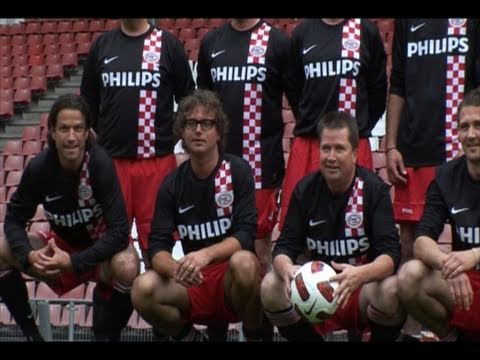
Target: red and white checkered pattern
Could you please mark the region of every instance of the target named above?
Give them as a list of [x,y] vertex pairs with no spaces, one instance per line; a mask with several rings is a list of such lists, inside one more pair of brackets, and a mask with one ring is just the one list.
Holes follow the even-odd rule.
[[[446,161],[453,159],[458,153],[460,146],[458,138],[458,125],[456,118],[458,106],[463,99],[465,87],[465,67],[466,57],[463,55],[455,55],[453,56],[447,56],[446,92],[446,107],[445,130],[445,139]],[[448,35],[466,35],[466,31],[467,21],[464,21],[463,25],[459,26],[452,26],[452,19],[449,19]]]
[[[364,181],[357,177],[354,184],[346,209],[345,215],[345,219],[352,213],[359,213],[363,215],[363,191]],[[365,235],[364,220],[359,227],[353,228],[345,221],[345,235],[347,238],[354,237],[363,236]]]
[[258,54],[260,55],[252,55],[251,50],[249,53],[247,60],[247,64],[265,64],[265,56],[267,49],[271,27],[271,26],[264,22],[261,26],[252,33],[250,42],[250,46],[249,50],[253,48],[258,48],[260,47],[264,50]]
[[[249,163],[253,170],[255,186],[256,189],[261,189],[262,185],[261,143],[260,141],[261,135],[262,100],[263,94],[262,83],[245,83],[243,121],[243,158]],[[259,28],[252,33],[250,43],[249,53],[247,59],[247,64],[265,64],[265,59],[271,27],[264,22]],[[256,54],[252,56],[252,52]]]
[[[360,226],[355,228],[351,228],[345,220],[345,235],[348,238],[353,238],[366,235],[365,234],[363,215],[363,193],[364,181],[357,177],[354,184],[351,195],[346,208],[345,219],[346,220],[349,214],[354,213],[358,213],[362,214],[362,222]],[[362,254],[354,258],[351,258],[347,261],[352,265],[361,265],[367,263],[367,254]]]
[[[138,135],[137,158],[150,158],[155,156],[155,123],[157,96],[157,90],[140,90],[138,121]],[[141,66],[142,70],[159,71],[160,67],[160,63],[162,43],[161,39],[162,31],[156,29],[145,39],[142,57],[142,62]]]
[[[219,168],[215,177],[215,200],[217,197],[217,195],[224,193],[231,193],[233,197],[233,185],[230,168],[230,163],[224,160],[223,160]],[[222,207],[218,205],[217,201],[214,202],[216,203],[217,215],[219,217],[223,217],[231,215],[232,211],[232,205],[226,207]]]
[[[86,228],[92,240],[96,241],[104,235],[106,231],[106,224],[103,217],[97,218],[92,217],[90,223],[86,224]],[[88,166],[90,157],[88,150],[85,154],[80,175],[80,180],[79,187],[87,187],[91,188]],[[86,199],[82,199],[79,195],[78,202],[80,208],[90,208],[93,212],[93,208],[97,202],[96,201],[92,194],[90,198]]]
[[[360,19],[356,18],[357,19],[350,19],[343,27],[341,51],[341,55],[342,59],[347,59],[345,58],[360,60],[360,41],[361,39],[360,34],[361,32]],[[339,99],[338,110],[349,113],[353,116],[356,116],[357,92],[357,88],[356,79],[350,78],[340,78],[339,95]],[[358,45],[359,46],[345,46],[346,43]]]
[[[144,46],[142,56],[142,70],[159,71],[160,65],[160,60],[162,45],[161,36],[162,38],[162,31],[155,28],[150,35],[150,36],[146,38],[144,42]],[[145,60],[151,58],[150,62]],[[155,55],[150,57],[149,54]]]
[[157,91],[147,90],[140,90],[138,127],[138,135],[137,156],[140,158],[149,158],[155,156],[155,119],[157,103]]

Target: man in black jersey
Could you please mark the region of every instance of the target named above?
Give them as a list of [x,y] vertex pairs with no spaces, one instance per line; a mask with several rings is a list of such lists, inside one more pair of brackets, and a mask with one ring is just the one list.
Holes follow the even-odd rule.
[[[261,290],[262,303],[270,320],[288,340],[309,341],[321,340],[320,334],[339,329],[354,329],[361,332],[368,325],[371,332],[371,341],[392,341],[397,338],[404,320],[397,298],[397,280],[394,274],[400,259],[399,235],[394,223],[392,207],[388,187],[377,175],[362,167],[356,166],[357,151],[359,138],[356,120],[349,114],[342,112],[330,112],[323,116],[318,126],[321,166],[319,171],[305,177],[297,184],[290,203],[284,227],[273,253],[273,270],[263,279]],[[331,264],[339,273],[330,279],[340,283],[334,294],[339,305],[335,314],[321,324],[312,326],[297,313],[290,303],[290,284],[297,269],[297,259],[304,253],[308,260],[320,260]]]
[[174,143],[174,136],[172,132],[174,100],[179,101],[193,90],[195,86],[186,55],[181,43],[168,31],[154,27],[145,19],[121,19],[120,28],[102,34],[92,46],[84,66],[81,88],[81,94],[89,102],[95,120],[92,125],[98,137],[98,141],[113,159],[125,201],[130,225],[135,220],[139,243],[147,267],[149,266],[146,254],[151,221],[153,215],[155,194],[166,175],[176,167],[176,160],[173,153]]
[[279,229],[282,229],[291,196],[297,183],[302,177],[318,170],[320,163],[316,130],[319,121],[323,114],[332,111],[342,111],[350,113],[357,120],[360,136],[357,160],[358,164],[369,169],[373,168],[372,157],[369,139],[371,131],[385,110],[387,88],[386,65],[386,55],[378,29],[370,20],[355,18],[323,18],[321,19],[307,19],[298,24],[292,32],[291,47],[291,79],[294,83],[295,95],[290,102],[296,121],[294,132],[295,138],[292,144],[282,191],[282,201],[280,209]]
[[[467,340],[480,340],[480,121],[480,88],[468,92],[458,108],[458,138],[462,146],[464,155],[437,168],[436,174],[428,189],[425,207],[421,220],[416,230],[414,246],[415,260],[411,260],[401,267],[398,277],[400,299],[406,309],[414,318],[437,334],[440,340],[453,341],[460,335]],[[447,220],[451,224],[452,234],[452,252],[446,252],[440,248],[437,242]]]
[[[435,175],[435,167],[459,156],[460,146],[458,139],[457,123],[454,118],[458,106],[466,92],[480,84],[480,23],[477,19],[455,18],[431,19],[395,19],[392,55],[392,68],[386,120],[386,148],[387,170],[390,182],[395,186],[394,207],[395,220],[399,223],[402,248],[402,263],[412,259],[415,228],[422,216],[427,188]],[[407,320],[404,331],[406,340],[413,340],[412,335],[418,337],[419,326]]]
[[216,92],[220,98],[230,123],[226,144],[226,152],[242,157],[248,161],[254,172],[256,206],[258,211],[255,247],[262,267],[263,275],[271,268],[271,235],[277,219],[277,195],[285,173],[284,155],[282,149],[282,140],[284,127],[282,116],[282,96],[285,92],[288,99],[294,89],[287,84],[289,40],[286,34],[259,18],[235,18],[223,26],[208,33],[202,40],[198,58],[197,75],[198,88],[205,88]]
[[[19,274],[19,270],[47,283],[57,294],[61,295],[89,280],[97,281],[93,297],[93,329],[96,341],[115,341],[119,339],[121,331],[128,321],[133,309],[130,298],[130,287],[139,271],[139,260],[135,249],[128,244],[128,225],[124,203],[112,160],[90,137],[92,118],[87,104],[80,96],[69,94],[60,97],[53,105],[48,118],[48,147],[29,162],[24,171],[18,188],[8,204],[4,228],[7,242],[1,241],[0,253],[3,267],[10,265],[10,274],[0,277],[0,292],[5,303],[27,301],[23,280]],[[50,232],[27,233],[26,226],[35,213],[38,204],[42,204],[50,227]],[[22,311],[17,305],[14,310]]]
[[[203,339],[192,323],[213,325],[242,320],[246,339],[259,339],[262,318],[259,293],[260,283],[260,264],[254,253],[254,240],[256,225],[256,214],[252,170],[246,161],[238,157],[224,153],[223,149],[227,120],[221,103],[214,93],[206,90],[198,90],[180,102],[175,123],[175,131],[181,138],[184,146],[191,158],[180,165],[178,169],[167,176],[158,193],[155,212],[149,239],[149,253],[153,269],[141,275],[135,280],[132,292],[132,300],[137,311],[151,324],[159,327],[179,341],[197,341]],[[186,256],[177,261],[170,255],[175,242],[172,234],[177,229]]]

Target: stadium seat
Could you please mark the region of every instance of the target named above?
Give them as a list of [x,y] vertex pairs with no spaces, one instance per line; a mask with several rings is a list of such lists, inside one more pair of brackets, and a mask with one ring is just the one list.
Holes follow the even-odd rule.
[[72,27],[72,31],[75,33],[84,32],[88,31],[89,25],[88,21],[86,20],[74,20],[73,23]]
[[10,46],[11,44],[11,40],[10,36],[2,35],[0,35],[0,45],[6,45]]
[[[7,195],[7,190],[5,186],[0,186],[0,203],[6,203]],[[1,230],[3,230],[4,229],[0,229]]]
[[191,23],[191,27],[195,29],[206,27],[208,27],[209,23],[209,20],[205,18],[194,18]]
[[46,77],[47,75],[47,80],[59,80],[63,79],[64,75],[64,71],[63,67],[61,63],[56,63],[54,64],[48,64],[47,67],[47,72]]
[[189,28],[191,24],[192,20],[191,18],[176,18],[175,21],[175,28],[180,30],[185,28]]
[[120,27],[120,23],[118,19],[107,19],[105,23],[105,27],[104,30],[107,31],[113,30],[118,28]]
[[179,31],[179,38],[183,43],[188,39],[195,39],[196,37],[196,30],[192,28],[181,28]]
[[23,33],[21,34],[13,35],[11,38],[11,44],[12,46],[19,45],[26,45],[26,41],[27,37]]
[[25,52],[25,54],[19,55],[12,57],[11,64],[13,66],[19,65],[23,65],[28,64],[28,56]]
[[57,23],[57,27],[56,32],[60,34],[60,36],[64,35],[67,33],[71,33],[73,28],[72,27],[73,22],[71,21],[60,21]]
[[[41,25],[41,29],[40,32],[44,34],[53,34],[57,32],[57,25],[56,21],[43,21]],[[45,39],[45,36],[44,37]]]
[[43,53],[42,54],[38,54],[30,55],[28,58],[28,65],[32,66],[37,65],[45,65],[45,57]]
[[42,45],[43,37],[43,35],[38,32],[34,33],[33,33],[27,36],[27,45],[31,45],[38,44]]
[[11,46],[8,44],[0,44],[0,55],[3,56],[10,56],[11,50]]
[[37,55],[42,54],[43,56],[43,45],[41,44],[29,44],[27,48],[27,53],[29,56],[33,55]]
[[209,27],[212,28],[217,28],[222,26],[228,21],[224,18],[210,18],[208,24]]
[[27,47],[26,43],[24,44],[15,44],[11,45],[11,55],[14,57],[18,55],[26,55],[27,53]]
[[6,171],[23,171],[24,165],[24,159],[23,155],[6,155],[4,161],[4,165],[3,170]]
[[0,95],[0,99],[13,99],[13,77],[5,77],[1,79],[0,88],[1,90]]
[[35,298],[39,299],[50,300],[56,300],[58,299],[58,295],[44,282],[39,282],[35,295]]
[[22,155],[22,152],[23,144],[22,140],[9,140],[5,142],[3,150],[3,154],[4,156],[9,155]]
[[11,56],[8,54],[0,54],[0,66],[2,66],[6,65],[10,66],[12,65]]
[[[6,120],[12,118],[14,114],[14,106],[13,99],[0,99],[0,120]],[[1,89],[0,92],[4,92],[4,89]]]
[[92,19],[94,20],[90,20],[89,23],[88,31],[92,33],[97,32],[103,32],[104,30],[105,23],[104,20],[96,19]]
[[208,28],[201,28],[197,30],[197,39],[202,40],[206,33],[207,33],[212,29]]
[[[40,127],[36,126],[25,126],[22,131],[22,139],[25,143],[25,141],[34,140],[40,140]],[[23,146],[22,149],[23,151]]]
[[20,182],[22,174],[22,171],[20,170],[14,170],[8,172],[5,179],[5,186],[8,187],[13,187],[18,186],[18,185]]
[[61,46],[61,44],[70,43],[74,43],[74,34],[72,33],[59,33],[58,42]]
[[37,139],[39,140],[31,140],[24,142],[22,152],[25,156],[38,154],[41,150],[42,148],[42,144],[41,139]]
[[58,42],[58,34],[54,33],[48,33],[50,34],[45,34],[43,37],[42,43],[44,46],[52,44],[57,44]]
[[159,18],[161,19],[157,19],[156,23],[157,27],[168,30],[174,28],[175,26],[175,19],[171,18]]
[[45,76],[46,74],[46,65],[44,64],[42,65],[33,65],[30,67],[29,74],[30,77],[37,76]]
[[59,297],[61,299],[69,299],[82,300],[85,298],[85,294],[86,288],[85,284],[81,284]]
[[15,192],[17,190],[17,186],[13,186],[11,187],[7,187],[6,200],[7,204],[9,202],[12,196]]
[[61,63],[65,71],[70,71],[74,69],[78,64],[78,57],[76,51],[75,52],[67,53],[62,54],[61,61]]
[[[27,78],[29,77],[29,65],[27,64],[23,65],[18,65],[13,67],[12,72],[12,77],[14,78],[18,78],[22,77]],[[14,84],[14,88],[16,88],[15,86]]]
[[41,128],[47,128],[48,126],[48,118],[49,114],[47,113],[43,113],[40,115],[39,124]]
[[31,92],[30,88],[25,89],[21,88],[14,91],[14,96],[13,100],[14,104],[14,108],[23,110],[31,104],[32,100]]
[[91,42],[89,41],[85,42],[83,42],[77,43],[76,51],[77,55],[80,59],[83,58],[85,58],[88,53],[89,53],[91,45]]
[[21,22],[22,23],[16,23],[8,25],[7,24],[8,33],[11,35],[16,35],[18,34],[23,35],[25,31],[25,23]]
[[185,40],[184,47],[187,52],[194,50],[198,50],[200,47],[200,39],[196,38],[189,38]]
[[74,38],[74,42],[78,45],[79,43],[90,42],[91,38],[91,34],[88,32],[80,32],[76,33]]
[[0,203],[0,222],[4,222],[5,217],[6,213],[6,204],[3,202],[4,203]]

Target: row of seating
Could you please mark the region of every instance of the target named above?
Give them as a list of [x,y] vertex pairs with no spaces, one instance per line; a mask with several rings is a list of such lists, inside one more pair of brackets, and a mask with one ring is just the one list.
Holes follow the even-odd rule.
[[64,19],[58,20],[48,19],[44,20],[38,19],[26,19],[26,21],[15,24],[4,24],[0,25],[0,35],[8,35],[31,34],[66,33],[89,32],[102,32],[117,28],[119,25],[119,19]]

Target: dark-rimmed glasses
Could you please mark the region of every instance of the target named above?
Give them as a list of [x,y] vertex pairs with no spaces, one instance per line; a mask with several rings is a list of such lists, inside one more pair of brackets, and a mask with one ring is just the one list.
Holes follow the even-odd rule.
[[203,131],[207,131],[213,128],[216,124],[216,120],[208,119],[199,119],[201,120],[193,119],[187,119],[186,118],[184,128],[190,130],[196,130],[199,123],[201,125],[200,126]]

